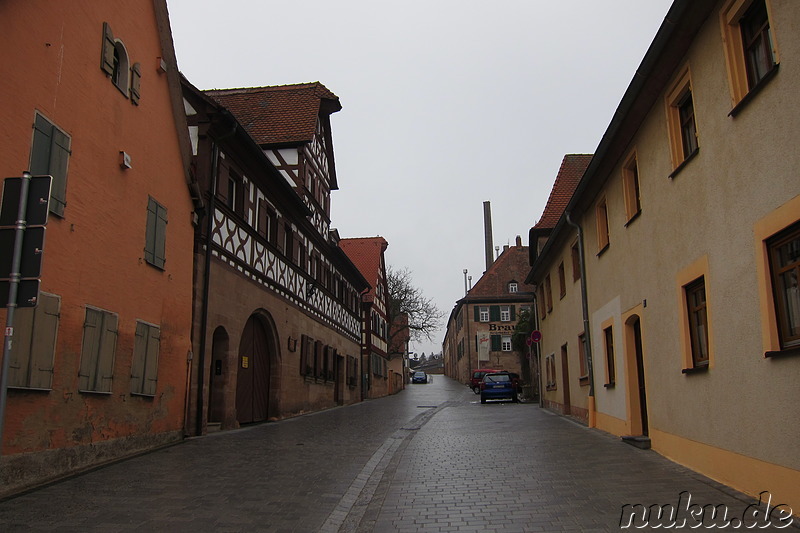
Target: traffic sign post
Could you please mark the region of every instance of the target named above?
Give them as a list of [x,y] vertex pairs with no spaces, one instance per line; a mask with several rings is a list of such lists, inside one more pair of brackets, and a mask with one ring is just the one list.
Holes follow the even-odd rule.
[[5,259],[0,259],[0,295],[7,303],[7,312],[2,367],[0,375],[0,455],[2,450],[4,419],[7,395],[7,388],[10,354],[12,346],[14,313],[17,307],[34,307],[38,301],[39,281],[44,242],[45,226],[47,222],[52,176],[33,176],[25,171],[22,177],[11,177],[4,180],[2,200],[0,204],[0,258],[10,258],[10,262]]

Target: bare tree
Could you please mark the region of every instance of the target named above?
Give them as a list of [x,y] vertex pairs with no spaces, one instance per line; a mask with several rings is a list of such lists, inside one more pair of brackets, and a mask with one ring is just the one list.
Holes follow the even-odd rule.
[[[433,335],[439,328],[444,315],[429,298],[425,297],[420,289],[413,285],[410,272],[407,268],[395,269],[390,266],[387,269],[387,280],[389,296],[388,322],[392,325],[388,344],[392,352],[400,343],[395,339],[408,337],[412,340],[421,340],[423,337],[432,340]],[[405,314],[407,321],[402,318]]]

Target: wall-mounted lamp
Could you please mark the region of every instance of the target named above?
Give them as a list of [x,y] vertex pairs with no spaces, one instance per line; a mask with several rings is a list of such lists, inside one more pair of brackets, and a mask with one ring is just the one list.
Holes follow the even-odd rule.
[[309,299],[313,296],[316,291],[316,286],[315,282],[310,282],[312,283],[309,283],[306,289],[306,298]]

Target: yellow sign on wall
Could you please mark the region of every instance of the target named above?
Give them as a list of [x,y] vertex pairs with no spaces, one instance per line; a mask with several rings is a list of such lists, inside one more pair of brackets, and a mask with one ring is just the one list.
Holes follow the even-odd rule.
[[242,368],[249,368],[249,357],[247,356],[242,356]]

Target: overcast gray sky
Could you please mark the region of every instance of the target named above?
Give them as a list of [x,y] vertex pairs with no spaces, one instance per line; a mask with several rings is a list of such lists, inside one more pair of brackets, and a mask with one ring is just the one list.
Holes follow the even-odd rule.
[[[464,292],[464,268],[476,283],[484,270],[483,201],[491,201],[494,245],[513,244],[518,234],[527,246],[527,231],[539,219],[564,154],[593,153],[634,73],[670,6],[672,0],[406,0],[397,3],[374,0],[255,1],[251,0],[167,0],[180,71],[199,89],[263,86],[320,81],[340,98],[343,109],[331,117],[339,190],[332,193],[332,224],[343,237],[383,236],[388,242],[387,264],[411,270],[415,285],[447,316]],[[413,352],[440,352],[445,324],[432,341],[412,344]]]

